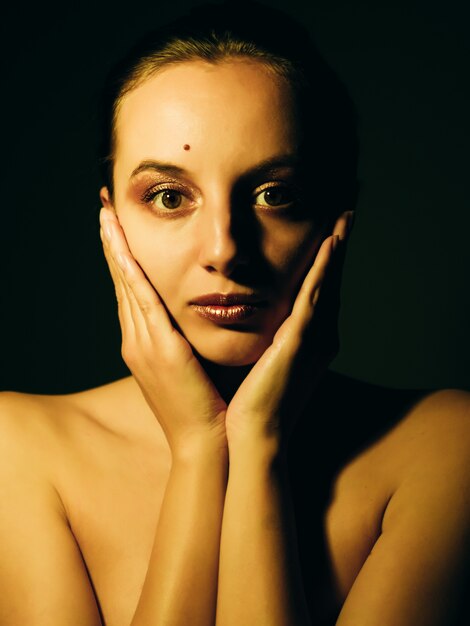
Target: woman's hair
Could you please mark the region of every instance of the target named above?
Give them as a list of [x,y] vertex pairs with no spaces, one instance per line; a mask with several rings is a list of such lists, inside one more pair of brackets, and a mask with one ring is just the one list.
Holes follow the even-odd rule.
[[[358,192],[357,173],[358,146],[356,114],[354,105],[345,87],[321,57],[307,30],[285,13],[249,0],[219,4],[209,3],[192,8],[191,13],[147,33],[110,72],[104,86],[101,105],[99,161],[102,178],[113,199],[114,193],[113,171],[116,147],[116,122],[123,97],[161,69],[169,65],[194,60],[202,60],[214,64],[231,58],[244,58],[260,62],[278,77],[285,79],[286,85],[292,92],[301,133],[300,156],[308,188],[307,197],[317,217],[332,223],[341,212],[354,208]],[[256,138],[246,137],[240,140],[250,142]]]

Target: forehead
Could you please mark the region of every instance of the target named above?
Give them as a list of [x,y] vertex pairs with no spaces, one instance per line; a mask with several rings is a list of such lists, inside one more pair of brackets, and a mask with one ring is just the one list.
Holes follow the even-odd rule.
[[281,152],[296,150],[296,128],[291,93],[286,81],[257,61],[236,59],[212,64],[202,61],[185,62],[165,67],[123,98],[116,121],[116,164],[124,162],[131,167],[136,160],[152,156],[172,160],[180,153],[184,144],[190,144],[192,156],[208,154],[229,158],[237,158],[249,151],[253,162]]

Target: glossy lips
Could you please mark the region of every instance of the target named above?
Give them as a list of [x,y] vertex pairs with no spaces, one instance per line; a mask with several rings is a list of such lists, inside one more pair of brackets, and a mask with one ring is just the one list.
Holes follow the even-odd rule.
[[243,294],[239,293],[229,294],[216,294],[208,294],[195,299],[190,302],[191,307],[202,317],[221,324],[227,324],[240,322],[254,315],[267,306],[267,302],[262,300],[260,297],[252,294]]

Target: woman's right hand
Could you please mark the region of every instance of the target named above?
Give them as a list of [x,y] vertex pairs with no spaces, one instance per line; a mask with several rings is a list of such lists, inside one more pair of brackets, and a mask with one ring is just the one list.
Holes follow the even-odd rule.
[[208,441],[226,449],[225,420],[226,404],[196,358],[189,344],[173,325],[161,299],[130,252],[124,233],[114,212],[102,207],[100,214],[101,227],[100,231],[104,252],[115,287],[122,335],[122,357],[139,385],[146,400],[162,427],[173,455],[182,453]]

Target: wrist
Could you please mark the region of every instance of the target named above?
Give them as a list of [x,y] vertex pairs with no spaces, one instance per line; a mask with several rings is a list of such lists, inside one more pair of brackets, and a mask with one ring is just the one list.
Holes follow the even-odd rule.
[[276,434],[244,433],[242,437],[239,436],[235,439],[230,439],[228,444],[230,457],[230,463],[237,462],[240,458],[244,462],[248,462],[259,465],[274,467],[283,466],[287,459],[286,450],[284,443],[281,438]]
[[171,447],[172,463],[185,464],[191,465],[217,462],[224,463],[228,463],[228,446],[226,438],[215,438],[210,436],[204,437],[199,436],[187,440]]

